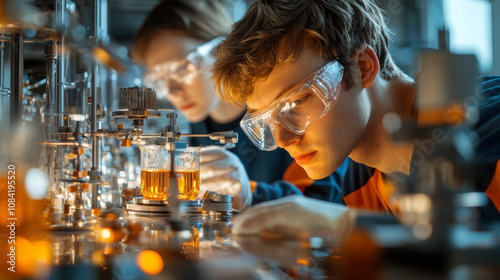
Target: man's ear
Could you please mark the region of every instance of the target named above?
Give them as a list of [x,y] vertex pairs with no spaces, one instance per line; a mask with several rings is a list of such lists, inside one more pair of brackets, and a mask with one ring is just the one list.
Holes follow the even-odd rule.
[[360,50],[357,54],[357,61],[360,73],[361,84],[363,88],[367,88],[373,85],[376,79],[378,73],[380,69],[379,61],[375,52],[371,46],[366,46],[365,50]]

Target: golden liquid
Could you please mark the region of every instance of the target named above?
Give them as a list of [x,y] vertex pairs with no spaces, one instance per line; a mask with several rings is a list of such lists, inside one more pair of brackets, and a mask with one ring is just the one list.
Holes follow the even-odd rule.
[[191,239],[186,242],[180,244],[181,246],[181,253],[189,260],[195,260],[195,261],[199,259],[199,233],[197,229],[193,226],[191,229],[191,233],[192,233]]
[[[169,180],[169,170],[163,169],[159,169],[155,170],[141,170],[141,193],[145,199],[156,200],[165,200],[168,198]],[[178,198],[181,199],[192,200],[196,199],[200,191],[200,170],[195,171],[176,171],[178,182],[179,193]]]

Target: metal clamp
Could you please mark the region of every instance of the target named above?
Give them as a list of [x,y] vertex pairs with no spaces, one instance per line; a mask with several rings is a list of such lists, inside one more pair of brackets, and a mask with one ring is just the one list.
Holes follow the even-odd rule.
[[207,212],[210,216],[214,216],[217,220],[226,219],[230,219],[232,216],[232,204],[233,196],[217,192],[209,191],[209,190],[204,193],[203,199],[204,201],[202,209]]

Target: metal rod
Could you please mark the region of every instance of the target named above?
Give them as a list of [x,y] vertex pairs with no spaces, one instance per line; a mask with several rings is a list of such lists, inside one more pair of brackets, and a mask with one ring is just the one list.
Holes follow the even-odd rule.
[[[98,99],[97,101],[98,74],[99,66],[97,61],[93,58],[91,65],[91,97],[90,114],[91,132],[92,154],[92,165],[91,170],[94,175],[98,177],[101,175],[101,142],[100,138],[97,134],[99,127],[97,116],[97,109]],[[100,13],[100,0],[91,0],[91,32],[90,39],[93,48],[99,46],[99,40],[98,33]],[[99,184],[92,184],[92,209],[99,208],[97,196],[98,196],[98,192]]]
[[56,109],[54,113],[61,115],[64,111],[64,97],[65,93],[64,90],[64,86],[66,79],[65,73],[66,69],[65,64],[66,55],[64,50],[65,44],[65,34],[66,30],[65,25],[67,24],[66,7],[66,0],[56,0],[56,26],[62,33],[59,40],[58,45],[57,52],[58,50],[57,67],[57,82],[58,80],[57,88],[57,92]]
[[59,149],[52,147],[48,147],[48,161],[49,162],[45,163],[49,165],[49,172],[50,176],[49,181],[50,185],[56,185],[59,177],[58,176],[56,172],[55,165],[56,161],[57,151]]
[[[64,91],[66,78],[65,71],[66,70],[65,63],[65,42],[67,18],[66,15],[66,8],[67,0],[57,0],[55,4],[56,6],[56,28],[60,33],[60,41],[56,42],[56,51],[58,56],[56,61],[57,67],[57,76],[56,95],[56,100],[51,101],[53,105],[55,101],[55,106],[52,112],[54,116],[54,120],[59,120],[59,123],[53,126],[55,131],[59,127],[64,127],[64,119],[63,115],[65,111],[64,97],[65,93]],[[59,166],[59,178],[64,178],[64,170],[63,165],[64,159],[62,151],[62,147],[58,146],[57,149],[57,155]]]
[[10,110],[10,131],[12,132],[14,128],[18,126],[22,122],[23,96],[23,74],[24,70],[23,59],[23,35],[19,33],[15,33],[11,35],[11,87]]
[[168,179],[169,181],[169,187],[168,189],[169,195],[167,199],[173,219],[178,221],[180,218],[180,202],[178,197],[179,193],[179,189],[177,175],[175,169],[175,143],[171,142],[167,142],[166,145],[167,151],[170,156],[170,170]]
[[[98,82],[97,78],[99,69],[97,61],[93,58],[91,66],[91,105],[90,120],[91,124],[92,144],[92,171],[100,171],[100,146],[99,144],[100,140],[96,134],[98,129],[97,110],[97,88]],[[93,47],[97,47],[99,43],[98,38],[98,34],[99,4],[99,0],[93,0],[91,6],[91,41]]]
[[56,109],[56,113],[60,115],[64,113],[64,94],[65,96],[64,89],[65,78],[64,71],[64,67],[65,69],[64,62],[65,59],[63,54],[60,55],[57,61],[57,82],[58,80],[57,86],[57,90]]
[[210,137],[210,134],[181,134],[180,137]]
[[162,137],[161,133],[154,133],[152,134],[144,134],[139,137],[139,138],[143,139],[144,137],[144,139],[149,138],[160,138]]
[[3,89],[4,75],[4,49],[5,47],[4,42],[1,42],[0,45],[0,90]]
[[[57,58],[58,58],[57,51],[57,47],[55,43],[51,43],[46,46],[45,54],[46,62],[46,99],[47,103],[45,113],[44,120],[46,124],[50,124],[50,128],[54,128],[55,121],[56,117],[54,115],[55,112],[53,111],[56,107],[57,93]],[[49,129],[49,133],[52,133],[51,129]]]
[[57,149],[58,160],[59,176],[60,179],[64,178],[64,164],[63,148],[62,146],[58,146]]
[[[98,82],[97,78],[98,74],[98,65],[97,61],[93,58],[91,65],[91,106],[90,104],[91,110],[90,115],[92,143],[92,171],[100,171],[100,161],[99,140],[97,134],[97,88]],[[99,0],[93,0],[91,3],[91,35],[90,39],[93,47],[97,47],[99,43],[98,38],[98,26]]]

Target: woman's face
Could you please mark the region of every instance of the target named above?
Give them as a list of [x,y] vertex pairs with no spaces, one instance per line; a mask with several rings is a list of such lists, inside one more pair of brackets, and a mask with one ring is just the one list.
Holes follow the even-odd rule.
[[[193,123],[201,121],[206,118],[211,110],[213,110],[220,101],[219,97],[214,92],[214,85],[211,79],[211,74],[209,70],[209,65],[205,65],[198,72],[190,82],[182,82],[172,79],[169,73],[165,73],[162,84],[163,89],[156,89],[159,97],[166,94],[167,99],[172,103],[174,107],[184,115],[188,121]],[[158,32],[147,48],[144,56],[144,60],[146,67],[151,67],[161,63],[173,62],[184,58],[184,55],[194,50],[204,42],[186,35],[169,31]],[[209,63],[206,59],[204,63]]]

